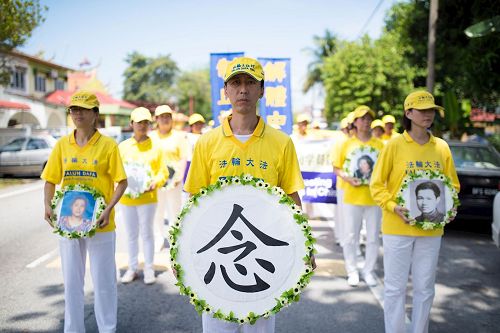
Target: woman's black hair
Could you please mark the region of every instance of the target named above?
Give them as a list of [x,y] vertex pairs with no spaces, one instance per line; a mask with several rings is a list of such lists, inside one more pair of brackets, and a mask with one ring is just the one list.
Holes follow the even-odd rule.
[[411,121],[409,118],[407,118],[405,113],[404,113],[402,118],[401,119],[401,124],[402,126],[407,132],[410,131],[412,126]]

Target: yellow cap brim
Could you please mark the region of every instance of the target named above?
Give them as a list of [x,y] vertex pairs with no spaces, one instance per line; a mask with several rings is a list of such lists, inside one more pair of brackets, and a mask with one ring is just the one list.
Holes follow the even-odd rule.
[[95,107],[99,107],[94,105],[81,102],[74,102],[69,105],[68,108],[75,106],[80,107],[87,109],[93,109]]
[[246,74],[250,76],[256,80],[258,81],[262,81],[263,79],[264,78],[260,78],[251,72],[244,70],[237,70],[232,73],[226,78],[224,82],[226,82],[230,80],[230,79],[236,75],[241,74]]
[[371,118],[375,118],[375,112],[371,110],[364,110],[360,112],[358,116],[357,114],[354,118],[354,122],[357,118],[360,118],[367,114],[368,113],[373,117]]

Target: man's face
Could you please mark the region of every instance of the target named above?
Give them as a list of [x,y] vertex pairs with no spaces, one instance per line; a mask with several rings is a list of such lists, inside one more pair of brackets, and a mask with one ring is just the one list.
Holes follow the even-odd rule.
[[388,133],[392,133],[394,126],[394,124],[389,122],[390,123],[386,123],[385,126],[385,132]]
[[247,74],[242,73],[234,76],[225,85],[224,89],[226,97],[230,100],[232,107],[234,113],[247,113],[256,111],[256,104],[263,95],[264,90],[261,86],[261,82],[254,79],[254,78]]
[[439,202],[440,198],[441,197],[436,197],[433,190],[429,189],[422,189],[417,192],[417,205],[419,209],[422,213],[427,214],[434,212]]
[[172,129],[173,123],[172,118],[172,114],[168,113],[164,113],[156,117],[156,119],[158,126],[161,131],[168,132]]

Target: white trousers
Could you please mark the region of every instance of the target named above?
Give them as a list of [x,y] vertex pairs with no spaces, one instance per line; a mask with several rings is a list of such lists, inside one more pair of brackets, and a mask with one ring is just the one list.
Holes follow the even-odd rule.
[[344,222],[344,217],[342,216],[343,212],[343,200],[344,190],[340,189],[337,189],[337,202],[335,210],[335,231],[334,229],[335,238],[336,242],[343,246],[343,232],[345,221]]
[[69,239],[60,237],[59,242],[60,253],[64,284],[65,310],[64,333],[85,333],[84,316],[84,282],[87,250],[89,254],[90,269],[94,290],[94,310],[98,328],[100,333],[115,332],[117,323],[117,288],[115,254],[115,232],[96,233],[92,238],[76,239]]
[[405,308],[406,292],[410,269],[412,274],[413,292],[413,304],[411,326],[411,333],[427,333],[428,329],[430,312],[435,292],[434,287],[435,283],[436,271],[442,237],[413,237],[393,235],[383,235],[384,256],[383,256],[385,276],[384,281],[384,320],[386,333],[405,333]]
[[342,215],[345,221],[343,235],[344,240],[343,251],[347,274],[353,273],[357,271],[357,257],[356,252],[363,220],[364,218],[366,222],[366,240],[365,263],[363,270],[363,274],[370,274],[374,271],[378,255],[379,245],[379,238],[381,218],[381,212],[380,207],[376,206],[358,205],[354,205],[343,203],[343,209],[344,211]]
[[168,190],[162,189],[158,190],[158,202],[156,211],[154,219],[156,228],[159,231],[162,238],[168,238],[168,231],[164,224],[164,219],[166,218],[169,224],[176,220],[178,214],[179,214],[182,207],[182,182],[174,188]]
[[241,328],[241,333],[274,333],[275,329],[275,316],[271,316],[267,319],[260,319],[256,321],[254,325],[249,324],[245,324],[241,325],[236,323],[232,323],[217,319],[212,317],[212,314],[203,313],[202,318],[203,333],[236,333]]
[[140,234],[143,242],[144,262],[144,270],[153,269],[154,253],[154,230],[153,226],[156,203],[133,206],[118,205],[125,223],[128,241],[128,265],[130,270],[136,271],[138,268],[138,260],[139,244],[138,239]]

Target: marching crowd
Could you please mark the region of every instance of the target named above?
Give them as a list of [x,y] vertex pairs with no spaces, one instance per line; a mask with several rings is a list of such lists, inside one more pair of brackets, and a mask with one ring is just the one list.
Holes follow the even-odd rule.
[[[264,70],[256,59],[241,57],[229,62],[224,79],[224,91],[232,106],[232,114],[223,120],[220,126],[201,136],[201,130],[205,121],[198,113],[188,119],[191,130],[189,134],[173,129],[171,108],[164,104],[154,110],[155,129],[150,129],[154,119],[149,109],[140,107],[133,110],[130,117],[133,136],[118,145],[112,139],[102,135],[96,127],[99,115],[99,102],[93,93],[81,90],[73,95],[67,109],[77,129],[58,141],[43,172],[44,188],[45,218],[51,226],[54,213],[51,203],[57,185],[86,184],[102,193],[107,205],[96,222],[99,228],[93,237],[77,239],[59,238],[65,292],[65,332],[84,332],[84,296],[83,289],[86,258],[88,253],[95,296],[94,306],[99,332],[115,332],[117,323],[117,286],[115,256],[115,229],[114,206],[120,211],[121,223],[125,226],[128,242],[128,268],[121,278],[121,283],[129,283],[138,278],[138,251],[140,234],[144,255],[143,281],[147,284],[155,283],[153,264],[155,249],[155,226],[163,239],[156,239],[157,247],[168,247],[165,221],[172,222],[181,208],[183,184],[188,159],[191,164],[184,187],[185,192],[194,194],[223,176],[233,176],[248,173],[284,190],[300,206],[299,192],[304,186],[292,138],[268,125],[257,114],[256,105],[264,93]],[[342,139],[337,141],[332,151],[333,168],[337,178],[337,204],[335,214],[335,235],[343,250],[348,285],[356,287],[361,277],[370,287],[377,284],[375,271],[382,231],[384,274],[384,315],[386,332],[405,332],[405,301],[407,284],[411,271],[414,290],[412,320],[412,332],[427,332],[434,291],[435,274],[443,229],[422,230],[413,224],[407,208],[395,199],[405,177],[410,171],[427,169],[439,172],[450,179],[457,191],[459,186],[450,151],[445,141],[434,136],[430,130],[436,111],[443,109],[434,103],[434,97],[426,91],[411,92],[404,101],[403,134],[394,133],[395,117],[386,114],[381,120],[375,119],[375,112],[362,104],[341,121]],[[274,332],[275,323],[274,316],[259,320],[253,325],[224,322],[204,313],[202,320],[204,332]],[[242,163],[223,169],[217,164],[223,157],[236,155],[243,159],[250,157],[267,161],[266,168],[252,168]],[[360,231],[364,221],[366,229],[365,265],[360,273],[357,267],[357,253]],[[367,149],[371,153],[358,154],[354,173],[345,169],[346,162],[359,150]],[[299,132],[305,133],[309,118],[298,118]],[[441,195],[431,188],[422,188],[419,193],[435,193],[435,199]]]

